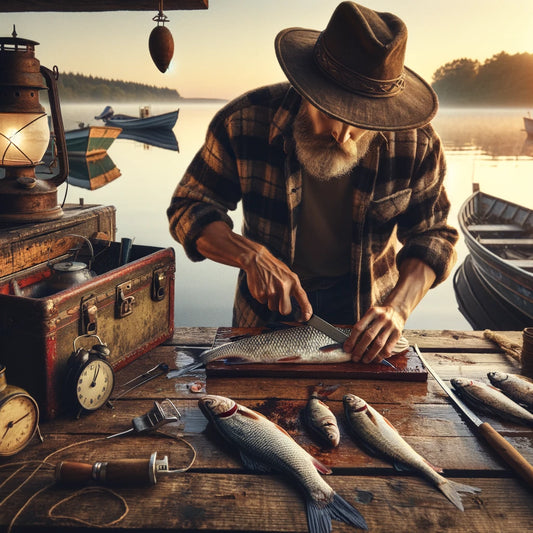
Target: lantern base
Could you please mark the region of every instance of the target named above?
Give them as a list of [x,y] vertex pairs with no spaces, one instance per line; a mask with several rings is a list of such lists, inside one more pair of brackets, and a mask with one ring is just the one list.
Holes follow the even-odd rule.
[[54,220],[63,217],[63,211],[57,203],[57,188],[47,180],[36,179],[30,176],[7,176],[0,180],[0,223],[21,224]]

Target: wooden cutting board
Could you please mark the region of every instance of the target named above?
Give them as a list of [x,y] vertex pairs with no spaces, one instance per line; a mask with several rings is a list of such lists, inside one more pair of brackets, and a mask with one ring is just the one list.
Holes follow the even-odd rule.
[[[410,347],[405,353],[392,356],[389,360],[396,368],[392,368],[379,363],[373,363],[369,364],[350,362],[330,364],[310,364],[288,363],[268,364],[232,363],[228,364],[224,361],[217,361],[210,363],[206,366],[207,377],[281,377],[322,378],[346,378],[369,379],[413,381],[421,382],[427,380],[428,373],[414,349]],[[225,343],[234,341],[249,335],[255,335],[267,331],[262,328],[240,328],[220,327],[217,331],[213,345],[215,347]]]

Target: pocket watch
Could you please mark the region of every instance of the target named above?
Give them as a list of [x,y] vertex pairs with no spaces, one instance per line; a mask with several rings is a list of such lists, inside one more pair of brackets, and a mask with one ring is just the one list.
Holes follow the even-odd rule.
[[39,414],[39,409],[35,400],[22,388],[7,384],[6,373],[6,367],[0,364],[0,456],[9,456],[17,453],[27,446],[38,430]]
[[65,383],[65,395],[68,408],[76,413],[76,418],[80,417],[83,412],[91,412],[97,410],[107,403],[113,391],[115,379],[113,368],[108,360],[111,351],[100,339],[97,335],[89,334],[81,337],[96,337],[100,341],[89,350],[82,348],[76,349],[76,342],[80,337],[74,340],[74,349],[67,363],[67,371]]

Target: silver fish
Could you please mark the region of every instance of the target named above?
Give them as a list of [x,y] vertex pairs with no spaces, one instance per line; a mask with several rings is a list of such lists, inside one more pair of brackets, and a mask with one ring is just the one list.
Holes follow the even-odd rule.
[[326,474],[332,472],[302,448],[281,428],[262,415],[225,397],[208,395],[199,400],[199,406],[206,418],[211,421],[223,437],[238,448],[244,465],[252,471],[267,471],[274,470],[289,475],[299,483],[306,495],[307,520],[310,533],[327,533],[331,531],[331,522],[332,518],[363,529],[367,529],[366,522],[359,512],[335,492],[323,479],[319,472]]
[[233,360],[249,363],[300,363],[319,364],[348,362],[352,355],[344,351],[341,344],[336,343],[329,337],[310,326],[302,325],[251,336],[204,351],[199,357],[198,361],[178,370],[174,370],[167,373],[168,378],[177,377],[216,360]]
[[330,447],[338,447],[340,440],[340,433],[336,417],[327,405],[318,397],[316,390],[312,395],[307,404],[305,410],[305,419],[309,427],[320,439],[323,443]]
[[352,394],[346,394],[343,398],[345,415],[352,433],[360,440],[365,448],[374,451],[378,451],[393,461],[396,466],[404,465],[419,472],[432,482],[459,510],[464,511],[459,492],[473,493],[480,492],[478,488],[458,483],[447,479],[441,475],[442,470],[432,465],[412,448],[400,435],[396,429],[390,422],[363,399]]
[[516,402],[524,406],[531,411],[533,410],[533,382],[517,374],[511,374],[495,371],[487,374],[491,384],[500,389],[509,397]]
[[533,426],[533,414],[512,400],[499,390],[492,386],[480,381],[464,378],[452,378],[450,382],[460,396],[475,409],[521,424]]

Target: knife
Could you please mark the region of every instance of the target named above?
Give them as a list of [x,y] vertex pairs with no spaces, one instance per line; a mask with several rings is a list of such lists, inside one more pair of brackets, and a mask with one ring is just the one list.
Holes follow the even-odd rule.
[[414,349],[421,361],[429,372],[449,397],[457,408],[462,412],[484,438],[489,445],[507,464],[517,474],[525,481],[530,488],[533,488],[533,466],[502,436],[488,423],[481,420],[470,410],[452,389],[451,390],[427,362],[420,352],[419,347],[415,344]]
[[[339,343],[343,343],[350,337],[338,328],[334,326],[325,320],[313,313],[312,318],[307,321],[307,324],[311,326],[320,331],[334,340]],[[382,359],[380,363],[393,368],[396,369],[394,365],[385,359]]]

